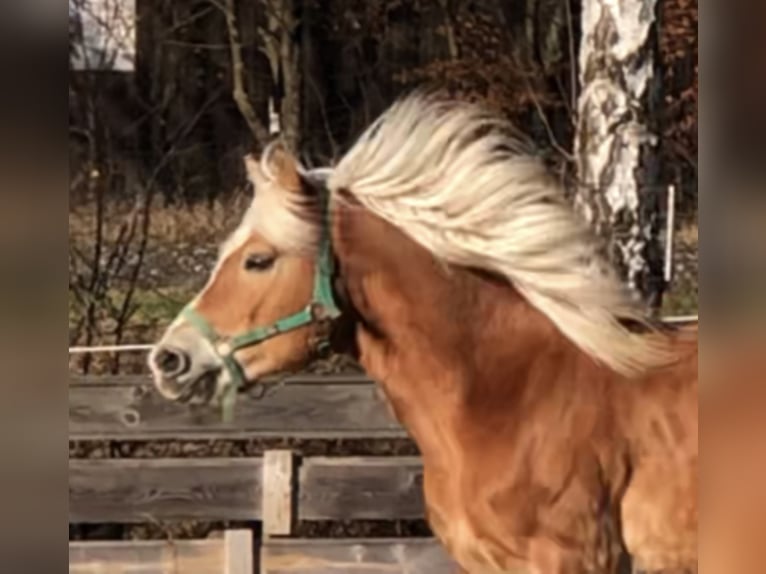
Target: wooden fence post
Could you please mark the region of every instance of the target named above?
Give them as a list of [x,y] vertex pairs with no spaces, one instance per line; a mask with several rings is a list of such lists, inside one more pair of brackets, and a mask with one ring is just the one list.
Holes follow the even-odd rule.
[[251,530],[247,529],[231,529],[224,532],[224,574],[254,574],[254,561],[253,534]]
[[295,457],[293,452],[289,450],[269,450],[264,453],[263,464],[262,497],[262,525],[264,539],[274,536],[287,536],[291,534],[295,520]]

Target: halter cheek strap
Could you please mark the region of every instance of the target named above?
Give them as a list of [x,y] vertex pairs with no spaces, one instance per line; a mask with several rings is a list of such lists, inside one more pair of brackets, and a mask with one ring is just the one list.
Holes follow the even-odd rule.
[[[217,332],[210,322],[190,306],[186,306],[180,314],[188,323],[195,327],[200,334],[212,344],[216,353],[221,360],[230,377],[230,384],[222,400],[223,420],[228,423],[232,418],[237,391],[245,386],[247,379],[245,372],[234,356],[238,350],[256,345],[282,334],[312,324],[332,320],[341,314],[333,293],[334,262],[330,238],[329,208],[325,199],[322,203],[323,221],[319,249],[315,264],[314,282],[312,299],[302,310],[277,320],[270,324],[237,334],[228,336]],[[318,343],[319,350],[329,349],[329,341],[322,339]]]

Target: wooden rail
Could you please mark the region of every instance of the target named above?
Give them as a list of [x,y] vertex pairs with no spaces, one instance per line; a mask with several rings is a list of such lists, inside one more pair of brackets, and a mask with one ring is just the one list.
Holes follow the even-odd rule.
[[[287,519],[264,519],[266,508],[277,517],[289,503],[288,516],[295,520],[423,519],[422,470],[419,457],[309,457],[287,470],[264,465],[264,459],[258,458],[69,460],[69,523],[136,523],[157,520],[171,521],[188,519],[257,521],[264,520],[266,529]],[[276,533],[287,534],[285,526],[274,526]],[[266,452],[266,460],[273,453]]]
[[155,520],[261,520],[261,459],[252,458],[190,459],[139,459],[69,460],[69,523],[137,523]]
[[201,540],[153,541],[70,542],[70,574],[122,573],[171,574],[254,574],[256,566],[261,574],[422,574],[450,572],[453,566],[438,542],[431,539],[293,539],[294,525],[301,520],[349,520],[362,519],[393,520],[423,517],[422,472],[419,457],[309,457],[302,460],[290,451],[267,451],[262,458],[218,458],[70,460],[69,523],[126,523],[196,519],[262,521],[262,539],[256,543],[250,530],[224,532],[223,538]]
[[263,546],[260,556],[260,573],[265,574],[448,574],[457,573],[456,565],[448,557],[437,541],[429,539],[323,540],[273,540]]
[[457,571],[436,540],[428,538],[420,539],[298,540],[294,539],[270,540],[257,549],[251,530],[225,530],[223,536],[197,540],[159,541],[117,541],[69,542],[69,574],[253,574],[257,571],[263,574],[443,574]]
[[254,392],[242,394],[237,401],[234,420],[230,423],[222,423],[220,410],[208,408],[193,409],[186,405],[172,403],[159,397],[148,377],[74,378],[69,384],[69,435],[71,440],[101,439],[134,440],[171,438],[176,440],[274,437],[309,438],[384,438],[403,437],[407,434],[390,415],[373,382],[360,376],[313,377],[296,377],[262,397]]
[[254,574],[254,549],[253,536],[250,530],[227,530],[222,537],[197,540],[159,541],[113,541],[69,542],[69,574],[94,574],[98,573],[121,574],[245,574]]
[[[441,565],[449,562],[438,543],[431,539],[300,540],[289,537],[300,520],[423,519],[422,472],[419,457],[311,457],[299,459],[293,452],[266,451],[263,457],[215,458],[69,459],[69,523],[133,523],[186,520],[261,522],[262,541],[253,541],[251,531],[227,531],[223,537],[211,540],[83,542],[70,543],[70,573],[126,572],[203,574],[253,571],[256,567],[265,574],[342,573],[387,574],[445,572]],[[179,440],[284,437],[309,438],[386,438],[407,436],[383,403],[373,382],[362,376],[320,377],[300,376],[260,398],[256,393],[245,394],[238,400],[235,419],[229,424],[222,423],[219,411],[169,403],[157,395],[148,377],[75,378],[69,384],[69,440]],[[239,550],[234,553],[250,555],[252,564],[232,566],[234,540]]]

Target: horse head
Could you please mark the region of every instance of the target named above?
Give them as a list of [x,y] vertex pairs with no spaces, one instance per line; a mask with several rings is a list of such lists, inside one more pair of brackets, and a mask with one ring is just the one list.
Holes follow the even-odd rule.
[[267,147],[260,158],[249,156],[244,160],[248,178],[254,189],[252,202],[237,228],[221,246],[217,262],[205,286],[185,307],[164,333],[149,356],[149,364],[157,389],[167,399],[200,404],[220,402],[265,376],[305,364],[314,354],[327,346],[328,323],[339,314],[332,293],[333,261],[327,236],[328,209],[321,179],[316,173],[306,172],[285,148],[276,143]]

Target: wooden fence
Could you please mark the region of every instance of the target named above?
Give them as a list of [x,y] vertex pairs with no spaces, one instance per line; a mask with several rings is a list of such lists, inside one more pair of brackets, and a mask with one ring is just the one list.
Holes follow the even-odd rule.
[[[261,457],[211,458],[143,458],[69,459],[69,523],[135,523],[184,520],[261,522],[261,537],[247,529],[228,530],[205,540],[70,542],[70,572],[80,574],[112,573],[247,574],[258,571],[267,574],[349,573],[372,574],[451,572],[454,568],[437,542],[430,538],[370,539],[301,539],[292,537],[298,521],[333,520],[394,520],[423,518],[421,463],[417,456],[337,457],[314,456],[303,458],[288,450],[266,450]],[[238,401],[234,421],[223,423],[218,412],[170,403],[156,396],[147,378],[76,379],[70,382],[69,440],[175,440],[265,438],[397,438],[406,436],[378,396],[374,383],[360,377],[306,377],[296,378],[263,397],[245,395]]]

